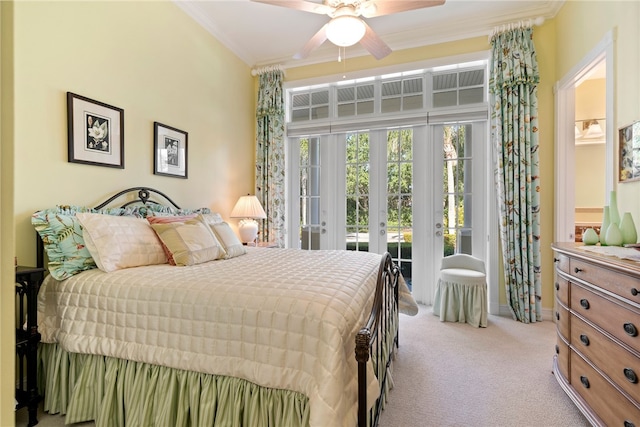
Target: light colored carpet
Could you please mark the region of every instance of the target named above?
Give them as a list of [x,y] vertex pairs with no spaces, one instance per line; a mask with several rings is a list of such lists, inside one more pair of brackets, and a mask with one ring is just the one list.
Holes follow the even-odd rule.
[[[590,425],[558,385],[552,373],[552,360],[556,338],[555,324],[549,321],[528,325],[503,317],[489,316],[489,327],[477,329],[466,324],[441,322],[432,314],[431,307],[420,306],[419,314],[413,317],[401,315],[400,328],[400,347],[394,367],[395,388],[391,391],[388,404],[381,417],[380,427],[426,427],[463,426],[486,427],[586,427]],[[64,418],[57,415],[44,415],[40,411],[38,427],[59,427],[64,425]],[[16,412],[16,426],[25,426],[27,421],[26,408]],[[94,423],[83,423],[88,427]]]
[[548,321],[525,325],[506,317],[489,316],[488,328],[475,328],[463,323],[440,322],[438,317],[434,316],[430,307],[421,306],[416,317],[400,316],[400,346],[394,367],[395,388],[391,391],[388,404],[381,416],[380,427],[417,426],[424,427],[439,426],[510,427],[577,427],[590,425],[560,387],[552,373],[552,362],[556,340],[555,323]]

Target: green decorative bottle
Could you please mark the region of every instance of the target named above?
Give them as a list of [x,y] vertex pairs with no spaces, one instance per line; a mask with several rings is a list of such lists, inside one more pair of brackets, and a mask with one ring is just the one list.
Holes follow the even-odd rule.
[[610,201],[609,205],[610,209],[610,223],[614,223],[619,226],[620,224],[620,216],[617,204],[617,196],[616,191],[611,191],[610,194]]
[[611,223],[608,228],[606,234],[606,244],[609,246],[621,246],[623,241],[622,234],[617,224]]
[[595,230],[593,228],[589,228],[584,231],[582,238],[583,243],[586,245],[594,245],[598,243],[599,241],[599,237]]
[[600,234],[599,238],[601,246],[605,246],[607,245],[606,240],[606,236],[607,230],[610,224],[610,215],[609,206],[604,206],[603,211],[603,218],[600,230]]
[[620,223],[620,229],[622,236],[623,240],[622,244],[633,244],[637,243],[637,233],[635,225],[633,219],[630,212],[625,212]]

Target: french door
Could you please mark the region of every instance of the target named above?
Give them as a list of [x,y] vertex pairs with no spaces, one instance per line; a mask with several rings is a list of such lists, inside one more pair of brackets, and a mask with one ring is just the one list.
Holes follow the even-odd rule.
[[469,253],[484,259],[486,237],[486,125],[479,123],[426,125],[349,132],[327,135],[289,139],[290,187],[289,216],[288,246],[304,249],[341,249],[391,253],[418,301],[431,304],[442,256],[457,252]]

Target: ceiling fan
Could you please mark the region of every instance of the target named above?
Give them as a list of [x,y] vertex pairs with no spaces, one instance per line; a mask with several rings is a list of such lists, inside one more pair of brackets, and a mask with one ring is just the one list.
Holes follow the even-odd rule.
[[391,49],[371,28],[362,18],[372,18],[412,10],[436,6],[444,4],[446,0],[323,0],[323,3],[318,3],[308,0],[250,0],[256,2],[279,6],[319,14],[326,14],[331,18],[303,47],[293,58],[302,59],[306,57],[328,39],[337,46],[345,47],[359,43],[377,59],[381,59],[391,53]]

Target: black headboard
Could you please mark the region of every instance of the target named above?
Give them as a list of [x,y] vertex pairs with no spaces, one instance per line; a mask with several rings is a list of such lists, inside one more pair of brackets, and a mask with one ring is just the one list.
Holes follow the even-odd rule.
[[[163,193],[155,189],[147,187],[133,187],[121,191],[105,200],[105,201],[96,206],[95,209],[101,209],[107,206],[122,196],[128,195],[129,197],[137,192],[137,197],[132,200],[128,200],[118,207],[124,208],[128,206],[137,204],[144,205],[152,204],[163,205],[167,205],[167,202],[175,208],[180,209],[180,208],[173,200]],[[44,267],[44,244],[36,231],[37,246],[36,244],[36,261],[38,267]],[[154,196],[161,196],[164,200],[159,201],[153,200]]]

